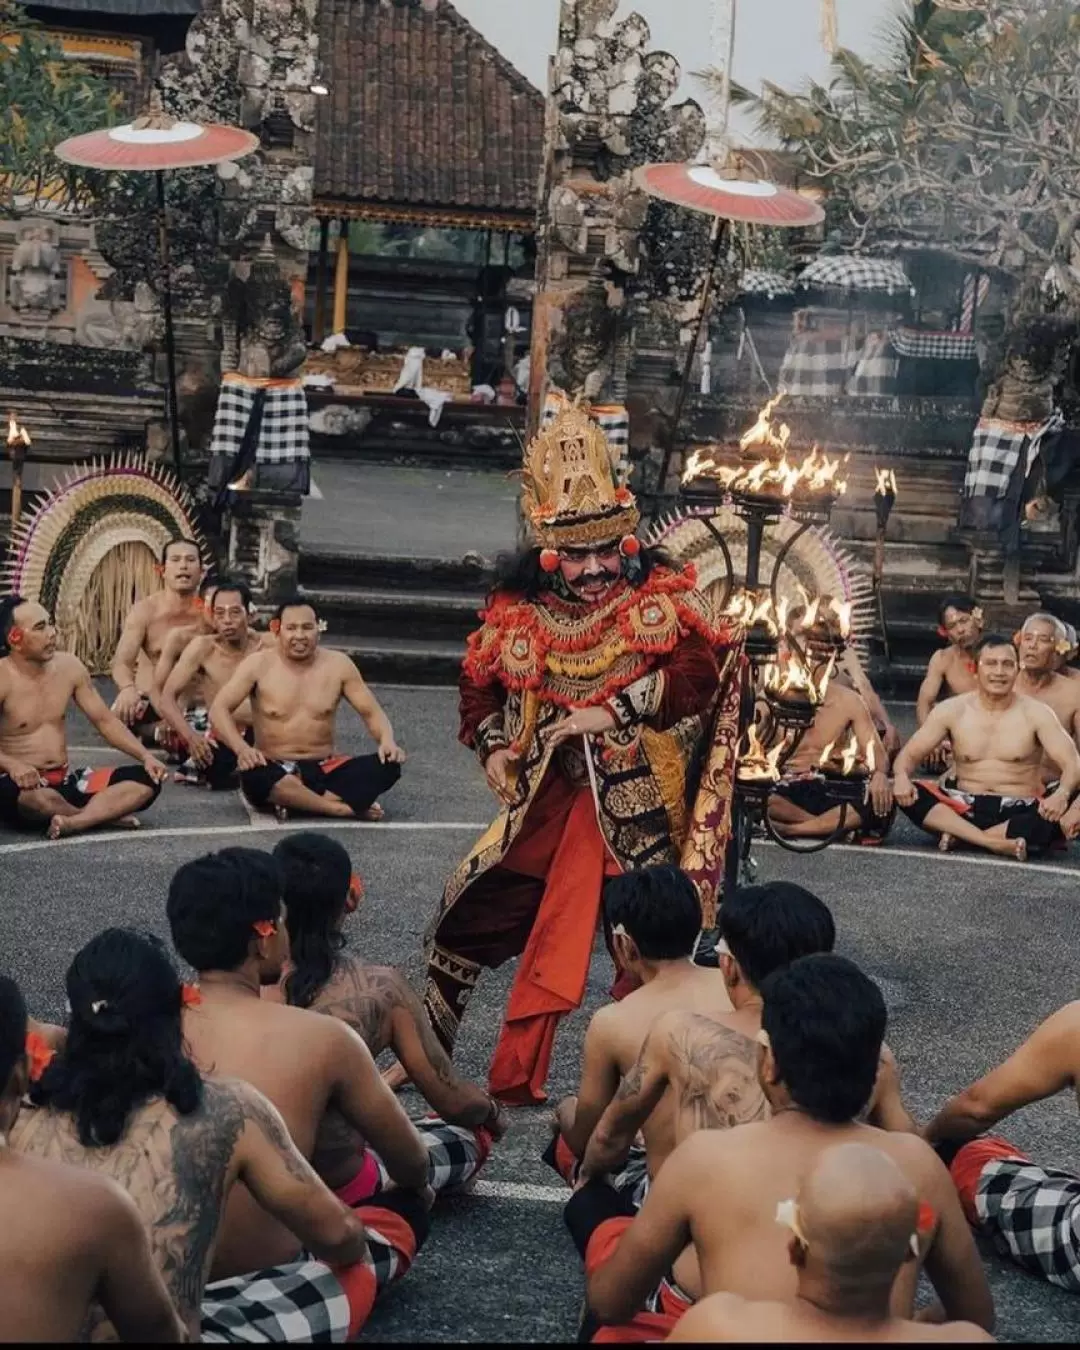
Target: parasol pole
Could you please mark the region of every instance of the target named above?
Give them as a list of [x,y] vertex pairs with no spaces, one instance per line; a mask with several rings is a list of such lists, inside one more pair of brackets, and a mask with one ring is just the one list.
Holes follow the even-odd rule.
[[721,254],[730,230],[730,224],[728,220],[717,217],[714,222],[712,247],[693,336],[687,356],[679,392],[672,418],[670,434],[661,465],[657,487],[657,497],[662,498],[665,489],[675,448],[676,438],[691,383],[693,364],[707,319],[715,278]]
[[172,304],[170,255],[164,173],[159,168],[155,173],[155,177],[159,222],[159,250],[163,276],[163,288],[162,295],[165,330],[165,344],[167,368],[167,386],[166,390],[168,422],[170,427],[173,462],[175,470],[180,474],[182,467],[177,389],[175,335]]

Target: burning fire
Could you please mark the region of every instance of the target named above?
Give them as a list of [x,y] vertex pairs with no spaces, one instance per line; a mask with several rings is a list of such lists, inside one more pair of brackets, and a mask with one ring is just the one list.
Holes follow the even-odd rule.
[[[868,769],[873,775],[875,764],[874,748],[872,742],[867,745],[865,758],[857,735],[853,728],[844,749],[839,752],[840,764],[840,773],[845,777],[852,776],[856,767],[864,758]],[[827,769],[837,753],[837,742],[834,740],[825,747],[818,761],[820,768]]]
[[757,421],[740,440],[739,446],[741,453],[758,446],[776,450],[782,456],[786,450],[791,434],[790,427],[785,423],[781,423],[777,431],[773,431],[772,414],[783,398],[784,394],[779,394],[767,403],[758,415]]
[[815,446],[802,463],[790,462],[787,451],[792,431],[786,423],[774,424],[772,414],[782,398],[782,393],[769,401],[758,416],[757,421],[739,441],[740,454],[746,457],[749,452],[759,452],[753,465],[725,466],[718,463],[711,449],[696,449],[688,459],[682,481],[685,486],[702,476],[712,478],[724,491],[747,496],[781,499],[804,498],[810,496],[840,496],[846,492],[847,484],[839,475],[848,458],[830,457]]
[[835,657],[830,658],[819,677],[815,679],[812,671],[792,653],[785,653],[778,660],[767,665],[763,672],[763,686],[766,693],[780,700],[809,702],[818,707],[824,700],[835,668]]
[[18,423],[13,413],[9,413],[9,419],[7,439],[8,448],[19,445],[26,447],[30,446],[32,442],[30,435],[26,428]]
[[890,470],[875,469],[876,484],[875,489],[875,496],[897,495],[897,483],[894,471]]
[[745,750],[741,754],[738,767],[738,777],[744,781],[775,782],[781,778],[781,764],[788,747],[789,739],[786,734],[772,749],[767,749],[760,739],[756,726],[751,725],[747,733]]

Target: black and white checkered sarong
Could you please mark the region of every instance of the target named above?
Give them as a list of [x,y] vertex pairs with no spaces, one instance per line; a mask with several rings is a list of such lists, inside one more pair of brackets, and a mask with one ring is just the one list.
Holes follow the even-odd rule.
[[[407,1272],[427,1230],[418,1234],[414,1226],[403,1226],[388,1207],[363,1207],[359,1212],[364,1221],[368,1250],[363,1266],[369,1273],[366,1279],[359,1268],[340,1276],[328,1264],[305,1255],[295,1262],[207,1285],[201,1306],[201,1341],[211,1343],[277,1343],[346,1342],[368,1316],[374,1298]],[[401,1227],[406,1239],[392,1236],[393,1226]],[[387,1235],[380,1231],[380,1216],[389,1223]]]
[[1046,1169],[1028,1161],[1007,1158],[989,1161],[981,1172],[974,1197],[975,1208],[984,1230],[1000,1251],[1030,1271],[1071,1292],[1080,1292],[1080,1178],[1067,1173]]
[[901,326],[890,329],[889,337],[892,345],[897,353],[904,358],[967,361],[978,359],[975,338],[969,333],[942,331],[922,331]]
[[847,387],[847,393],[852,396],[871,397],[881,397],[895,394],[900,362],[887,334],[879,331],[868,334],[865,343]]
[[[430,1117],[413,1122],[427,1150],[429,1159],[429,1184],[435,1192],[461,1187],[471,1180],[481,1169],[490,1151],[490,1145],[484,1142],[487,1136],[479,1136],[476,1130],[466,1127],[451,1125],[437,1117]],[[368,1149],[379,1170],[379,1183],[375,1195],[385,1188],[391,1180],[382,1160],[373,1149]]]
[[232,373],[224,375],[219,395],[210,449],[212,457],[220,455],[230,460],[238,453],[259,395],[263,395],[262,412],[255,458],[255,464],[287,464],[310,458],[309,414],[306,396],[301,379],[265,381],[251,380]]

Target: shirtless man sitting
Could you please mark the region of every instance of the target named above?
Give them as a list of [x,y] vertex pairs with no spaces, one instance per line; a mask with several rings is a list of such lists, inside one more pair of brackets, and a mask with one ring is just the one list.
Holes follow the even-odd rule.
[[177,536],[165,544],[159,569],[163,582],[163,589],[136,602],[126,619],[112,663],[111,674],[118,691],[111,710],[151,745],[161,720],[152,700],[158,691],[154,682],[155,668],[169,634],[177,629],[190,628],[202,623],[202,610],[198,589],[204,572],[198,544]]
[[[893,816],[893,797],[888,775],[889,757],[862,696],[833,677],[812,725],[785,766],[785,782],[769,797],[769,820],[779,834],[792,838],[830,838],[841,828],[849,827],[866,842],[881,843],[890,829]],[[811,665],[812,678],[819,686],[830,663],[843,652],[845,642],[835,613],[823,606],[815,623],[798,634]],[[857,806],[837,804],[827,782],[816,776],[821,767],[839,771],[842,752],[853,734],[858,742],[861,766],[867,771],[866,799]],[[797,610],[791,620],[798,623]]]
[[[938,636],[947,640],[948,646],[937,651],[931,658],[917,697],[916,714],[918,727],[923,727],[938,699],[972,692],[976,686],[976,665],[974,652],[983,634],[984,624],[982,609],[967,597],[955,595],[946,597],[939,607]],[[951,748],[947,742],[933,748],[926,760],[927,768],[941,771],[951,763]]]
[[[379,820],[386,814],[376,799],[397,783],[406,754],[396,743],[390,721],[348,655],[319,646],[320,624],[313,605],[299,598],[280,604],[270,625],[276,644],[245,658],[214,700],[209,717],[217,738],[237,756],[243,791],[255,807],[271,807],[282,820],[293,810],[312,815]],[[352,757],[333,753],[336,710],[344,698],[358,713],[378,747],[375,754]],[[234,713],[250,698],[256,744],[249,746],[235,720]]]
[[[949,1174],[932,1149],[914,1134],[887,1132],[855,1122],[875,1091],[886,1023],[885,1003],[877,986],[845,958],[821,954],[804,957],[764,979],[758,1074],[772,1117],[734,1129],[696,1131],[669,1156],[637,1217],[598,1219],[580,1208],[574,1236],[586,1258],[588,1306],[601,1322],[667,1331],[687,1308],[686,1280],[696,1253],[701,1285],[688,1291],[695,1299],[723,1291],[752,1301],[789,1302],[798,1294],[797,1274],[787,1259],[785,1231],[775,1222],[779,1206],[796,1194],[827,1149],[855,1142],[878,1148],[896,1162],[925,1206],[919,1228],[919,1260],[902,1269],[892,1292],[892,1314],[911,1317],[919,1269],[923,1264],[948,1317],[993,1329],[993,1305],[983,1269]],[[647,1302],[659,1311],[641,1313]]]
[[[349,855],[339,842],[322,833],[302,832],[287,835],[273,851],[284,880],[284,908],[291,955],[279,985],[263,987],[263,997],[338,1018],[361,1037],[374,1057],[390,1049],[435,1114],[414,1122],[430,1158],[430,1185],[436,1192],[470,1186],[508,1124],[505,1111],[484,1089],[458,1075],[406,978],[395,968],[369,964],[345,948],[344,922],[357,907],[364,891],[361,879],[353,874]],[[330,1112],[320,1126],[312,1159],[318,1173],[333,1184],[345,1179],[339,1197],[352,1204],[383,1189],[389,1177],[375,1150],[367,1148],[336,1112]]]
[[948,1101],[922,1133],[948,1163],[969,1221],[1001,1251],[1029,1271],[1073,1293],[1080,1293],[1080,1177],[1073,1171],[1044,1168],[1027,1157],[1023,1151],[997,1135],[985,1134],[1014,1112],[1067,1090],[1075,1094],[1080,1084],[1080,1000],[1057,1010],[1003,1063]]
[[0,978],[0,1232],[9,1235],[0,1241],[0,1299],[4,1341],[74,1343],[99,1308],[125,1341],[161,1343],[185,1342],[187,1334],[153,1261],[138,1209],[126,1192],[109,1178],[84,1170],[27,1156],[7,1146],[28,1086],[29,1068],[25,1051],[29,1024],[24,1000],[12,979]]
[[[768,1111],[757,1076],[757,1032],[761,1029],[761,984],[766,976],[801,956],[833,951],[835,924],[827,905],[800,886],[776,881],[770,885],[740,888],[725,900],[719,911],[719,974],[728,995],[723,1002],[718,998],[668,999],[668,1006],[647,1027],[638,1055],[607,1104],[587,1143],[578,1178],[579,1182],[611,1172],[621,1164],[639,1130],[644,1134],[649,1177],[654,1179],[672,1150],[695,1130],[728,1128],[764,1118]],[[610,1011],[617,1014],[635,995]]]
[[[1021,861],[1063,839],[1059,823],[1080,783],[1080,754],[1053,711],[1047,705],[1016,691],[1019,668],[1016,650],[1008,639],[990,634],[977,647],[977,690],[939,704],[898,756],[893,770],[896,801],[917,826],[940,837],[939,849],[948,850],[956,840]],[[955,768],[951,777],[941,782],[910,780],[916,766],[947,736],[951,742]],[[1049,759],[1060,771],[1060,786],[1044,796],[1043,760]]]
[[[189,641],[162,687],[157,706],[177,742],[184,745],[189,757],[176,779],[219,790],[237,786],[237,756],[210,731],[208,708],[245,658],[263,647],[265,636],[251,631],[249,624],[251,596],[246,583],[226,577],[215,584],[210,601],[211,634],[195,636]],[[249,744],[253,741],[250,700],[236,708],[233,719]],[[180,697],[189,690],[193,697],[186,712],[181,708]]]
[[[118,1181],[139,1210],[157,1268],[191,1339],[236,1342],[327,1339],[342,1341],[364,1321],[388,1269],[400,1256],[381,1231],[389,1228],[400,1247],[399,1217],[383,1206],[353,1213],[332,1195],[298,1152],[274,1106],[244,1081],[202,1077],[186,1053],[181,1024],[184,991],[160,941],[120,928],[96,936],[75,957],[65,977],[70,1013],[68,1039],[31,1091],[35,1109],[22,1110],[10,1140],[17,1153],[86,1169],[88,1175]],[[307,1255],[287,1266],[207,1288],[225,1208],[237,1183],[256,1196],[273,1220],[295,1233],[294,1250],[303,1247]],[[95,1339],[109,1339],[110,1327],[99,1324]],[[411,1250],[404,1246],[399,1260],[407,1263]],[[16,1231],[23,1237],[25,1214]]]
[[[17,595],[0,599],[0,821],[10,826],[46,825],[49,839],[115,824],[131,828],[139,824],[133,814],[147,807],[157,798],[166,770],[108,708],[95,689],[85,666],[73,654],[57,651],[57,632],[46,609]],[[109,744],[138,762],[110,769],[70,768],[64,719],[72,701]]]
[[[382,1081],[370,1052],[360,1037],[340,1020],[260,998],[262,986],[278,984],[289,953],[281,871],[269,853],[234,847],[186,863],[173,876],[166,909],[176,952],[198,973],[199,987],[189,998],[183,1017],[184,1039],[194,1061],[203,1071],[245,1079],[278,1109],[299,1152],[309,1161],[328,1111],[344,1119],[360,1140],[372,1144],[395,1185],[411,1193],[412,1205],[430,1204],[428,1151],[397,1100]],[[240,1187],[229,1199],[213,1267],[215,1280],[297,1260],[300,1252],[295,1232],[265,1213],[254,1194]],[[341,1170],[322,1179],[338,1189],[349,1186],[362,1170],[363,1154],[355,1152],[338,1162]]]
[[788,1258],[797,1276],[797,1295],[789,1302],[752,1301],[731,1293],[715,1293],[687,1312],[669,1339],[675,1342],[720,1343],[985,1343],[994,1339],[980,1327],[966,1321],[935,1325],[892,1315],[889,1300],[900,1270],[914,1261],[918,1242],[919,1199],[914,1187],[895,1162],[878,1149],[852,1143],[827,1150],[801,1185],[797,1199],[787,1202],[776,1221],[789,1229]]

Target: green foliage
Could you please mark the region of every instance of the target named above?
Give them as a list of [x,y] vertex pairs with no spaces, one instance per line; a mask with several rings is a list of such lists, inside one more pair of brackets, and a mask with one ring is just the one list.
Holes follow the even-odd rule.
[[1024,272],[1044,271],[1049,262],[1076,263],[1080,204],[1080,12],[1066,0],[985,0],[967,5],[910,0],[892,28],[880,59],[870,62],[847,50],[837,53],[828,83],[812,83],[799,94],[768,85],[759,98],[738,89],[735,96],[757,112],[762,129],[796,154],[805,171],[830,189],[830,227],[841,229],[848,245],[861,246],[877,238],[926,240]]
[[28,19],[20,7],[9,0],[0,0],[0,210],[8,215],[41,206],[62,204],[77,210],[89,207],[102,187],[103,175],[61,163],[51,151],[63,139],[117,121],[121,99],[102,79],[64,56],[60,44]]

